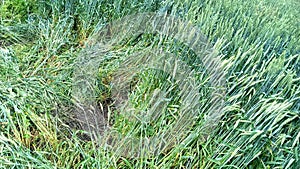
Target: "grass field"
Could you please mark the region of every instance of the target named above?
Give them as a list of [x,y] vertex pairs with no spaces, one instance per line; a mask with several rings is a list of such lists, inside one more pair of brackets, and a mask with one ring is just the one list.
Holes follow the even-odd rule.
[[[0,5],[0,168],[250,168],[300,168],[300,6],[298,0],[192,0],[131,0],[63,0],[1,0]],[[166,14],[190,23],[195,29],[199,30],[211,47],[224,76],[221,86],[214,86],[210,69],[201,58],[195,49],[177,39],[157,34],[144,34],[122,39],[104,55],[97,55],[98,49],[89,43],[101,38],[99,32],[108,24],[126,16],[147,12],[153,12]],[[135,152],[143,155],[137,156],[120,154],[108,145],[101,145],[81,127],[74,109],[77,97],[86,97],[89,93],[82,90],[74,94],[74,86],[82,65],[78,64],[78,58],[92,55],[101,60],[94,74],[97,87],[95,93],[98,104],[105,107],[109,122],[113,131],[122,137],[131,136],[135,141],[130,143],[139,148]],[[191,69],[192,75],[182,67],[172,72],[185,74],[178,80],[171,79],[169,74],[155,69],[145,69],[141,60],[137,61],[138,56],[149,56],[156,47],[167,52],[167,57],[183,60]],[[166,137],[168,141],[175,140],[158,153],[154,154],[144,146],[144,138],[156,138],[154,149]],[[121,84],[114,86],[116,77],[130,77],[130,90]],[[113,102],[121,102],[127,100],[124,112],[119,112]],[[126,151],[124,147],[130,147],[123,139],[116,145],[119,151]],[[222,100],[211,99],[215,92],[221,90]],[[145,112],[162,113],[149,120]],[[198,87],[185,88],[186,81]],[[214,109],[222,101],[222,107]],[[133,117],[126,116],[130,110]]]

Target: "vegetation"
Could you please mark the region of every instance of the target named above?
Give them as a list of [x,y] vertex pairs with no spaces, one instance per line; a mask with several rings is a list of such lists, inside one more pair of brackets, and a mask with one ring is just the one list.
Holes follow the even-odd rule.
[[[0,4],[0,140],[0,168],[250,168],[300,168],[300,18],[300,3],[296,0],[234,0],[222,0],[218,1],[204,0],[166,0],[162,1],[150,0],[116,1],[102,0],[66,0],[62,1],[56,0],[2,0]],[[73,89],[76,70],[76,59],[89,49],[88,41],[99,35],[99,31],[107,24],[128,15],[145,12],[162,12],[190,22],[204,34],[219,57],[226,76],[224,99],[225,103],[220,112],[220,118],[210,120],[208,109],[202,109],[192,118],[181,124],[188,125],[183,134],[177,133],[185,138],[174,143],[167,150],[155,155],[143,155],[139,157],[128,157],[109,150],[109,146],[100,146],[92,139],[83,139],[85,132],[80,127],[72,110],[74,106]],[[152,102],[160,88],[168,90],[165,97],[170,99],[160,117],[147,123],[131,119],[122,113],[116,113],[113,107],[108,111],[111,116],[112,128],[123,136],[132,135],[137,140],[141,137],[149,137],[167,133],[170,126],[178,120],[182,106],[182,87],[163,72],[151,69],[144,69],[132,77],[131,88],[128,93],[128,104],[138,112],[146,112],[153,106]],[[111,83],[116,74],[126,70],[122,69],[122,62],[134,54],[144,50],[151,51],[151,47],[159,46],[189,64],[195,74],[193,78],[201,85],[198,91],[200,96],[199,104],[205,103],[217,88],[210,85],[207,81],[209,77],[195,51],[175,39],[153,34],[144,35],[121,40],[111,52],[104,56],[97,73],[98,81],[97,98],[99,102],[106,103],[110,99],[115,100]]]

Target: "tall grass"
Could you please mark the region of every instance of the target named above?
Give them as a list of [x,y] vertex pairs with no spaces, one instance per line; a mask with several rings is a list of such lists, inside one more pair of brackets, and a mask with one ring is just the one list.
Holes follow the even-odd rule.
[[[83,1],[57,1],[14,0],[0,2],[0,89],[0,168],[173,168],[300,168],[300,132],[300,58],[299,53],[300,49],[299,2],[295,0],[271,0],[261,1],[257,0],[245,1],[240,0],[232,1],[227,0],[215,1],[198,0],[194,1],[184,0],[147,1],[141,0],[130,1],[118,0],[112,2],[91,0]],[[213,128],[203,131],[203,122],[206,117],[200,114],[195,119],[185,138],[165,152],[145,158],[132,158],[118,155],[104,146],[97,147],[94,142],[80,138],[85,132],[77,126],[76,117],[71,115],[72,105],[72,80],[76,58],[85,47],[87,39],[92,37],[108,23],[129,14],[160,11],[193,23],[208,39],[222,59],[222,64],[226,71],[226,84],[225,107],[221,112],[222,116]],[[130,96],[133,105],[140,110],[146,109],[152,97],[152,89],[165,82],[148,72],[139,74],[136,88]],[[109,98],[111,77],[118,64],[115,60],[108,60],[100,67],[99,78],[99,89],[103,93],[98,97],[103,100]],[[155,36],[144,36],[136,42],[132,41],[118,48],[112,55],[117,56],[125,56],[147,47],[147,44],[156,42]],[[195,56],[194,53],[172,39],[167,39],[166,46],[176,56]],[[116,116],[114,122],[119,132],[126,132],[133,127],[126,117]],[[152,126],[144,128],[148,135],[154,134],[161,127],[168,125],[162,120]],[[169,112],[175,113],[178,108],[176,100],[168,106]],[[162,118],[173,118],[167,114]],[[175,89],[173,97],[177,98]],[[158,75],[163,79],[164,75]]]

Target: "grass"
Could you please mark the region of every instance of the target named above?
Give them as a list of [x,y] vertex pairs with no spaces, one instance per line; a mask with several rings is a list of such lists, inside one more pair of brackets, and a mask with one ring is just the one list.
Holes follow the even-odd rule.
[[[194,1],[184,0],[145,1],[141,0],[130,1],[118,0],[111,2],[106,0],[66,1],[5,0],[0,3],[0,168],[250,168],[300,168],[300,162],[300,58],[299,54],[300,48],[299,2],[295,0],[257,0],[245,1],[239,0],[231,1],[227,0],[215,1],[198,0]],[[102,103],[125,91],[129,106],[136,111],[121,114],[111,106],[107,106],[112,125],[112,130],[122,136],[119,146],[126,145],[122,137],[127,136],[133,136],[135,142],[154,135],[159,139],[173,132],[179,135],[179,140],[174,142],[163,151],[153,156],[150,150],[145,148],[137,149],[145,154],[138,158],[118,155],[122,148],[112,151],[108,145],[98,146],[94,141],[81,139],[84,133],[72,111],[74,107],[74,74],[78,73],[77,60],[89,47],[87,42],[96,37],[101,29],[110,22],[130,14],[155,11],[166,12],[174,16],[190,22],[205,35],[219,58],[226,77],[224,101],[224,106],[220,112],[220,117],[209,116],[210,112],[211,94],[218,89],[209,83],[210,72],[206,70],[195,50],[190,49],[187,45],[171,37],[165,37],[154,34],[146,34],[125,39],[103,57],[97,75],[97,100]],[[179,87],[185,81],[181,77],[179,82],[171,78],[169,74],[150,68],[143,68],[143,64],[135,59],[137,55],[157,47],[162,48],[174,58],[179,58],[189,65],[195,73],[188,76],[199,85],[194,96],[199,94],[198,101],[203,106],[196,110],[191,119],[179,121],[181,112],[192,112],[184,106],[183,98],[190,101],[193,97],[184,97],[184,93],[190,92]],[[114,87],[114,78],[123,73],[132,78],[130,90],[121,85]],[[141,112],[158,112],[162,115],[149,121]],[[164,103],[162,108],[156,108],[154,103]],[[126,116],[131,113],[135,118]],[[186,69],[177,69],[179,73]],[[125,69],[130,65],[133,69]]]

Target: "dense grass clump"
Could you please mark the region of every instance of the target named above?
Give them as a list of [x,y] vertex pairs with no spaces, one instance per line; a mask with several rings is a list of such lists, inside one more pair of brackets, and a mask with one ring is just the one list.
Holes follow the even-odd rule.
[[[0,168],[224,168],[300,168],[300,24],[300,3],[296,0],[264,0],[236,1],[226,0],[217,1],[203,0],[173,0],[155,1],[141,0],[127,1],[123,0],[109,1],[86,0],[62,1],[11,0],[0,1]],[[108,122],[114,132],[123,137],[132,136],[137,147],[141,145],[140,139],[174,132],[182,137],[157,154],[147,153],[146,149],[137,149],[144,155],[137,157],[120,154],[108,145],[101,145],[83,129],[74,110],[74,76],[78,71],[77,59],[88,49],[99,33],[106,25],[127,15],[146,12],[163,13],[189,22],[201,32],[217,57],[224,74],[224,86],[211,86],[210,74],[195,50],[177,39],[156,34],[144,34],[123,39],[101,58],[96,74],[97,79],[96,100],[104,106]],[[181,117],[180,111],[189,110],[183,106],[184,91],[179,82],[171,78],[171,75],[157,69],[138,67],[141,62],[133,62],[127,58],[141,58],[141,51],[147,51],[149,55],[157,47],[168,52],[168,56],[180,59],[187,64],[193,73],[187,77],[194,79],[197,89],[195,94],[201,107],[184,123],[184,131],[173,126]],[[209,116],[211,94],[220,89],[224,90],[222,109],[217,109],[219,114],[215,116]],[[127,72],[131,79],[128,86],[118,86],[117,91],[114,85],[114,78]],[[122,102],[124,96],[135,118],[124,115],[114,102]],[[141,113],[160,109],[161,115],[152,120],[137,120],[145,115]],[[158,109],[153,100],[166,103]],[[128,69],[134,63],[134,68]],[[162,94],[162,90],[169,91]]]

